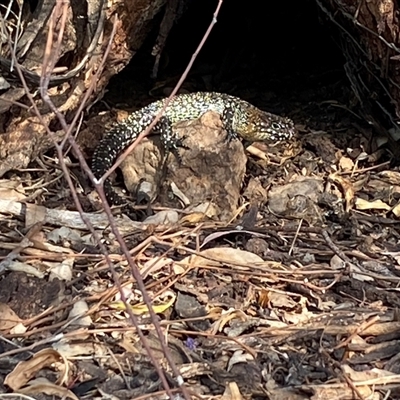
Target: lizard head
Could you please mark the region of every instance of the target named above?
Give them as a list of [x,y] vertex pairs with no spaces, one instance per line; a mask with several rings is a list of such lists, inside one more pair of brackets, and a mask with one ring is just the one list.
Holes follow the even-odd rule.
[[256,108],[251,107],[239,116],[236,119],[236,129],[240,135],[246,140],[251,141],[260,141],[277,142],[290,139],[295,135],[296,131],[293,121],[288,118],[279,116],[265,112]]

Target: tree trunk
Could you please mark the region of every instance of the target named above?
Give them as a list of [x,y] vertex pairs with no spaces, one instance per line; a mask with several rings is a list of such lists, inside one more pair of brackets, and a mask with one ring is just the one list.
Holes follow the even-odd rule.
[[[68,1],[40,0],[34,10],[30,9],[29,2],[12,2],[12,9],[7,12],[2,8],[2,44],[0,60],[2,75],[0,79],[0,88],[3,93],[0,97],[0,129],[4,132],[0,136],[0,177],[9,170],[24,167],[41,152],[49,148],[52,143],[46,132],[46,126],[58,133],[57,137],[61,138],[63,134],[55,116],[41,98],[39,89],[43,77],[50,76],[48,95],[69,123],[82,102],[89,86],[94,90],[87,102],[88,107],[100,97],[111,77],[120,71],[130,60],[145,38],[153,18],[160,10],[166,0],[131,0],[127,2],[98,0],[74,0]],[[43,71],[48,36],[53,24],[52,44],[50,56],[55,62],[56,69]],[[112,40],[110,51],[99,80],[93,82],[93,75],[99,67],[111,38]],[[21,81],[19,73],[23,75],[37,111],[34,110]],[[115,36],[110,38],[114,22],[116,26]],[[60,38],[60,46],[57,50],[57,42]],[[19,3],[24,3],[22,8],[17,7]]]
[[374,0],[370,1],[348,0],[316,0],[321,9],[332,23],[336,26],[344,56],[346,60],[345,69],[358,104],[356,109],[374,128],[379,133],[383,133],[393,146],[392,150],[400,156],[400,147],[396,141],[400,138],[400,133],[397,121],[400,116],[400,47],[398,14],[399,10],[398,3],[393,0]]

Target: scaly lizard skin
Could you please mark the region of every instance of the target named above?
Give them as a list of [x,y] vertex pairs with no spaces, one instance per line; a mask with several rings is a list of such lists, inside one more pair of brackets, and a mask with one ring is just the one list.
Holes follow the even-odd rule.
[[[249,142],[261,141],[276,142],[290,139],[295,133],[295,128],[292,120],[262,111],[244,100],[227,94],[212,92],[198,92],[189,94],[182,94],[175,96],[169,104],[164,114],[154,128],[153,133],[160,134],[161,141],[166,151],[176,151],[178,147],[182,146],[181,139],[177,138],[172,129],[173,125],[179,122],[198,118],[208,111],[214,111],[221,115],[224,128],[227,132],[229,139],[235,139],[239,137]],[[92,161],[92,170],[96,178],[100,179],[112,166],[119,155],[124,150],[135,140],[140,133],[148,127],[162,108],[166,99],[154,102],[132,113],[122,122],[115,125],[101,141],[95,150]],[[106,197],[110,204],[118,205],[127,203],[113,189],[110,182],[106,179],[104,186]]]

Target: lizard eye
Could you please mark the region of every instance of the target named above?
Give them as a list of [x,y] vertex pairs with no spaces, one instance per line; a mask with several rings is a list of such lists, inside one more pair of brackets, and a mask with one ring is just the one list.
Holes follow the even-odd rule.
[[279,123],[275,122],[274,121],[271,125],[271,126],[274,130],[278,130],[281,129],[281,125]]

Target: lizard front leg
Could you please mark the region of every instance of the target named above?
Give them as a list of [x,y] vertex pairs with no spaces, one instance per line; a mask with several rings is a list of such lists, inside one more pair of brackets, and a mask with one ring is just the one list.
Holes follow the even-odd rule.
[[155,131],[159,132],[162,145],[166,156],[167,156],[170,151],[176,158],[181,163],[181,156],[179,152],[179,148],[188,148],[184,144],[185,137],[179,138],[173,130],[171,121],[166,117],[164,115],[156,125],[154,129]]
[[224,129],[226,130],[228,137],[228,141],[234,140],[238,139],[238,136],[234,129],[233,130],[234,111],[232,107],[226,106],[221,117]]

